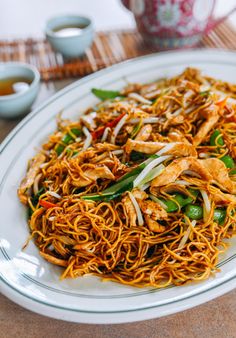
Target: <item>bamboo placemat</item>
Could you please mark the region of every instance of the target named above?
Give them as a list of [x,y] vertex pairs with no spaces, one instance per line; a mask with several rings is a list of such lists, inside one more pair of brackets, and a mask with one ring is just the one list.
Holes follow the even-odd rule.
[[[148,54],[157,51],[149,46],[148,46],[137,31],[133,30],[128,31],[120,31],[98,32],[95,37],[93,45],[86,53],[84,57],[68,62],[66,62],[60,54],[54,52],[48,42],[43,39],[28,39],[26,40],[0,41],[0,61],[21,61],[33,64],[40,70],[43,81],[62,79],[73,77],[80,77],[124,60],[139,56]],[[213,48],[236,49],[236,33],[229,24],[226,22],[221,24],[213,31],[202,39],[197,47],[209,47]]]

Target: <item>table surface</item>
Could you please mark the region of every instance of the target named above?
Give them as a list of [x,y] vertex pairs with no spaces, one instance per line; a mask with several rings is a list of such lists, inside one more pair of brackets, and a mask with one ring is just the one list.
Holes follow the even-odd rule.
[[[236,338],[236,289],[227,294],[205,304],[183,312],[163,318],[134,323],[118,325],[92,325],[69,323],[44,317],[24,309],[10,301],[4,296],[0,294],[0,337],[4,338],[19,337],[63,337],[102,338],[146,337],[150,338],[169,337],[173,338],[192,337]],[[76,8],[80,13],[90,15],[94,20],[97,29],[121,28],[134,28],[133,18],[128,11],[122,9],[117,0],[100,0],[98,5],[98,1],[90,0],[71,0],[66,2],[61,0],[47,0],[48,12],[44,10],[45,1],[36,2],[31,0],[1,0],[0,8],[0,38],[26,37],[29,31],[29,23],[32,27],[32,36],[40,36],[42,31],[41,26],[49,15],[61,13],[64,9],[68,12],[73,12]],[[42,84],[40,92],[33,108],[43,102],[55,92],[70,83],[72,79],[64,81]],[[7,121],[0,119],[0,142],[20,120]],[[217,8],[218,14],[224,6],[224,12],[234,4],[236,0],[218,1]],[[29,21],[23,21],[23,11],[17,10],[20,6],[26,10],[24,15],[29,17]],[[35,6],[38,14],[36,19],[29,15]],[[100,8],[107,8],[109,2],[109,14]],[[104,12],[108,19],[104,21]],[[10,9],[14,7],[14,13]],[[236,27],[236,19],[234,22]]]

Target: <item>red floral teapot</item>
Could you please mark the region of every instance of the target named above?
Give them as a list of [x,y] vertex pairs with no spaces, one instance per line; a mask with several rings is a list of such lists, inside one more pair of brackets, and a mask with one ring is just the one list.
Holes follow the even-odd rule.
[[124,5],[133,12],[137,25],[139,31],[145,40],[155,45],[161,49],[168,49],[186,47],[190,47],[196,44],[202,36],[228,17],[236,8],[235,8],[225,16],[219,19],[213,19],[213,12],[215,5],[215,0],[121,0]]

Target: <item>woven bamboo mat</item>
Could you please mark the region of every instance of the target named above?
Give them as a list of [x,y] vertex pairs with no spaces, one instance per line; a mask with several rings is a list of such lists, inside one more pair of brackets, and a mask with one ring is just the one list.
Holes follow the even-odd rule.
[[[153,48],[147,46],[137,31],[120,31],[98,32],[92,46],[83,57],[66,63],[60,54],[54,52],[48,42],[43,39],[35,39],[4,41],[0,41],[0,61],[21,61],[30,63],[34,65],[40,70],[42,78],[45,81],[75,77],[80,77],[124,60],[139,56],[148,54],[157,51]],[[225,22],[220,25],[213,31],[202,39],[197,47],[204,47],[230,49],[236,49],[236,33],[229,24]]]

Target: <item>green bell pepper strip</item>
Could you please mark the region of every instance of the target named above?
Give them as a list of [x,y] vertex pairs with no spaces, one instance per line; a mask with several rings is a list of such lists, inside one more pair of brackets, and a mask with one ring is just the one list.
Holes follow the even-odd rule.
[[[61,144],[57,145],[56,149],[55,149],[58,156],[62,153],[66,146],[67,145],[75,140],[77,136],[78,137],[81,136],[82,133],[81,130],[80,130],[76,128],[72,128],[70,132],[72,132],[70,133],[66,133],[68,134],[64,135],[61,141],[64,144]],[[75,135],[74,138],[71,134]]]
[[181,194],[176,194],[173,199],[169,200],[163,199],[164,198],[159,198],[166,206],[166,211],[169,212],[173,212],[177,211],[183,207],[193,202],[196,198],[199,192],[197,191],[199,190],[191,189],[190,187],[189,192],[192,196],[186,196],[186,197]]
[[[185,215],[189,217],[191,219],[198,220],[203,218],[203,209],[201,206],[197,205],[190,204],[186,206],[185,211]],[[213,220],[220,224],[220,225],[224,224],[224,223],[226,216],[226,210],[224,209],[215,209],[214,211]]]
[[121,93],[118,91],[104,90],[102,89],[92,88],[92,90],[91,90],[93,94],[97,97],[102,100],[111,99],[113,99],[117,97],[122,97]]
[[236,175],[236,168],[232,168],[234,169],[230,170],[229,175]]
[[212,134],[210,138],[210,145],[213,146],[222,146],[224,145],[224,141],[222,135],[221,137],[221,133],[217,128]]
[[224,156],[219,158],[225,165],[228,168],[233,169],[235,167],[235,163],[233,159],[230,155],[224,155]]
[[201,206],[189,204],[189,205],[186,206],[185,211],[185,215],[191,219],[198,220],[203,218],[203,208]]
[[224,224],[226,216],[226,210],[224,209],[215,209],[214,211],[214,215],[213,220],[217,222],[221,225]]

